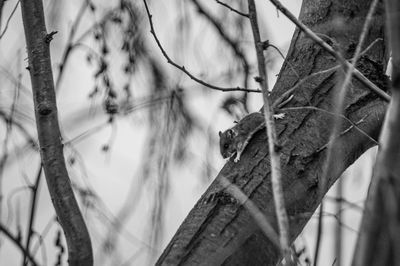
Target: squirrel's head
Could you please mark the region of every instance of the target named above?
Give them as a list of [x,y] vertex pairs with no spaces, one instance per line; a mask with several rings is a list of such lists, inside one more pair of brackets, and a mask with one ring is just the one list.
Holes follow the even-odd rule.
[[234,140],[237,134],[235,134],[234,130],[230,129],[229,129],[222,133],[220,130],[219,134],[220,138],[220,144],[219,142],[220,148],[220,152],[223,158],[228,158],[232,156],[232,155],[236,153],[236,145],[234,144]]

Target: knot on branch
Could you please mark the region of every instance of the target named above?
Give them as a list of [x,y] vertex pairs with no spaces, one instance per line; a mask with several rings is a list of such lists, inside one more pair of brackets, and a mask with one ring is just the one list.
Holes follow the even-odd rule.
[[47,103],[40,103],[39,105],[38,103],[37,109],[38,113],[43,116],[49,115],[52,111],[52,110],[51,106]]
[[262,78],[258,76],[257,76],[253,78],[255,79],[254,80],[259,83],[262,83],[263,82],[263,78]]
[[267,40],[262,42],[261,41],[261,46],[263,50],[267,50],[270,45],[269,40]]
[[53,31],[50,33],[46,34],[45,41],[45,43],[49,44],[51,41],[52,39],[53,41],[53,36],[59,32],[57,31]]

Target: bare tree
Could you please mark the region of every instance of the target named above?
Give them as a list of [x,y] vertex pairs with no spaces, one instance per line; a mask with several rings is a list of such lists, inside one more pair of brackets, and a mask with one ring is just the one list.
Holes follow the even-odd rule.
[[[277,121],[276,128],[279,139],[282,167],[283,187],[286,209],[290,218],[290,240],[294,240],[310,218],[328,189],[348,166],[367,149],[378,142],[370,140],[377,138],[385,112],[387,96],[382,98],[368,90],[364,82],[354,79],[341,104],[344,108],[343,115],[351,121],[342,118],[331,109],[340,88],[337,77],[341,70],[324,72],[338,64],[344,64],[343,60],[329,46],[333,45],[342,52],[343,58],[352,59],[364,21],[370,6],[371,1],[349,1],[345,2],[331,1],[304,1],[299,18],[305,28],[296,28],[287,57],[271,95],[273,101],[300,82],[302,86],[291,92],[295,97],[279,111],[287,113],[285,119]],[[234,200],[226,200],[226,187],[221,184],[221,179],[226,178],[241,189],[258,207],[275,228],[277,227],[271,182],[271,169],[266,135],[259,132],[250,142],[239,163],[231,161],[226,164],[213,183],[191,211],[157,262],[158,265],[189,265],[196,264],[219,265],[275,265],[280,259],[280,249],[263,232],[252,219],[250,213]],[[385,72],[387,60],[384,43],[382,42],[369,49],[359,60],[356,67],[378,86],[386,89],[386,79]],[[376,12],[365,40],[366,47],[377,39],[383,39],[384,25],[383,11],[381,7]],[[328,138],[336,117],[342,121],[333,138]],[[323,166],[329,152],[335,155],[335,160],[330,162],[324,175]],[[324,43],[320,38],[317,43],[305,29],[310,29],[328,43]],[[347,27],[327,25],[325,21],[335,21],[339,24],[346,23]],[[299,76],[294,75],[290,65],[294,67]],[[337,58],[339,62],[332,60],[332,54]],[[278,1],[272,1],[282,8]],[[289,12],[281,9],[286,16]]]
[[[171,1],[171,5],[151,0],[103,2],[83,0],[75,7],[71,1],[50,2],[45,15],[42,0],[15,1],[14,5],[0,0],[0,45],[7,43],[18,23],[13,23],[15,11],[21,8],[26,42],[26,50],[32,91],[25,82],[23,64],[25,46],[11,62],[1,63],[0,76],[2,87],[7,88],[5,100],[0,106],[0,129],[5,128],[0,160],[0,250],[5,243],[13,244],[21,255],[22,265],[47,265],[53,259],[58,266],[67,260],[70,265],[128,265],[136,264],[185,265],[302,265],[300,259],[307,247],[299,252],[294,242],[319,206],[314,265],[321,261],[321,243],[324,236],[325,194],[347,168],[369,148],[379,145],[379,151],[354,258],[353,265],[396,264],[398,240],[397,209],[398,141],[396,137],[398,100],[398,22],[396,1],[387,0],[386,7],[379,0],[303,0],[298,19],[279,0],[217,1]],[[186,169],[192,177],[201,176],[202,184],[208,184],[217,171],[218,131],[223,129],[214,120],[220,113],[238,121],[231,130],[220,134],[221,138],[229,137],[230,158],[187,216],[164,250],[162,245],[173,179],[179,169]],[[133,163],[128,170],[132,180],[125,199],[111,184],[106,189],[122,202],[119,209],[109,210],[105,201],[93,186],[93,171],[104,165],[88,167],[85,162],[91,159],[80,145],[104,130],[109,133],[99,146],[92,145],[87,149],[112,161],[116,145],[120,145]],[[287,52],[282,52],[268,37],[262,7],[269,4],[276,8],[277,16],[288,18],[296,27]],[[25,160],[28,154],[41,160],[31,160],[21,185],[7,190],[12,164]],[[56,213],[50,213],[46,224],[39,218],[41,190],[46,184]],[[59,117],[58,111],[70,93],[78,101],[87,95],[86,102],[71,114]],[[205,122],[195,104],[203,96],[210,110],[213,101],[217,102],[212,122]],[[272,91],[267,81],[273,76],[269,71],[277,58],[284,59]],[[342,206],[355,206],[338,193],[335,199],[339,205],[335,218],[342,229]],[[76,12],[68,23],[62,23],[61,7],[69,5]],[[246,116],[251,108],[251,97],[263,99],[263,109]],[[83,69],[79,62],[85,62],[92,73],[89,77],[81,73],[76,79],[70,74]],[[386,73],[390,54],[393,67],[391,96]],[[133,125],[128,138],[120,138],[121,124],[126,123]],[[338,235],[336,247],[336,265],[341,265],[341,239]],[[170,7],[173,15],[176,33],[172,34],[167,14]],[[389,29],[390,48],[385,41],[385,20]],[[123,174],[114,168],[110,179],[119,179]],[[51,235],[53,239],[50,258],[46,257]],[[31,115],[29,102],[34,102],[35,118]],[[142,211],[144,198],[149,202],[147,210]],[[133,139],[143,146],[129,146]],[[44,18],[50,17],[46,30]],[[20,202],[27,206],[22,213]],[[133,232],[142,232],[138,238]]]

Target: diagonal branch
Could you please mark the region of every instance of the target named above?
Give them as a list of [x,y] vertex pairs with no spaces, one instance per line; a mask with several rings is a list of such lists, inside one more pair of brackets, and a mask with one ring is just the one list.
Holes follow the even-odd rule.
[[248,78],[250,70],[248,61],[246,57],[242,51],[237,41],[230,37],[224,29],[220,22],[208,12],[207,12],[201,4],[196,0],[192,0],[192,2],[196,7],[198,12],[206,18],[214,27],[219,34],[222,39],[229,45],[235,54],[239,59],[241,62],[243,66],[244,72],[244,87],[246,88],[247,86]]
[[237,14],[248,18],[249,16],[249,15],[244,13],[240,11],[225,3],[218,0],[216,0],[217,3],[227,8],[231,11]]
[[238,87],[221,87],[210,84],[196,77],[183,66],[180,65],[176,63],[169,57],[167,53],[164,49],[162,45],[155,32],[154,27],[152,20],[152,16],[148,7],[146,0],[143,0],[149,21],[150,27],[150,31],[163,55],[167,60],[167,62],[184,73],[190,78],[200,84],[204,86],[214,90],[225,91],[235,91],[256,92],[261,92],[260,90],[256,90]]
[[9,232],[5,226],[2,225],[4,224],[0,224],[0,232],[2,232],[14,243],[29,260],[34,266],[39,265],[32,256],[29,252],[29,251],[24,248],[20,241],[19,241],[17,236],[13,236],[11,232]]

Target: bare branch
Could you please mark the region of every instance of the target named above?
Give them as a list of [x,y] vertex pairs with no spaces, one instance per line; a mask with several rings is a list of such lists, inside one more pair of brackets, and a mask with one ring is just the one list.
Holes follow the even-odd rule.
[[[33,225],[36,213],[38,190],[38,189],[40,182],[43,168],[41,163],[40,162],[39,167],[39,168],[34,185],[30,187],[31,189],[31,199],[30,204],[31,202],[30,211],[30,215],[28,227],[28,231],[25,246],[25,248],[28,252],[30,249],[30,244],[33,234]],[[23,264],[24,265],[26,265],[27,261],[26,253],[25,255],[24,253]]]
[[35,113],[40,149],[40,153],[47,183],[54,207],[60,223],[64,231],[68,247],[70,265],[93,265],[93,259],[91,243],[89,234],[71,187],[69,178],[65,163],[58,120],[57,109],[49,47],[50,43],[49,35],[46,30],[43,9],[43,4],[41,0],[23,0],[21,4],[22,15],[29,60],[29,67],[34,101]]
[[2,11],[4,6],[5,0],[0,0],[0,30],[1,28],[2,22],[1,24],[2,18]]
[[249,15],[242,12],[234,8],[233,8],[229,5],[218,0],[216,0],[217,3],[227,8],[231,11],[240,15],[248,18],[249,16]]
[[[6,32],[8,28],[9,23],[14,14],[17,9],[18,5],[19,5],[20,1],[18,0],[11,13],[6,22],[6,24],[3,30],[0,34],[0,40],[3,37]],[[1,3],[0,6],[0,13],[2,8],[3,3]],[[0,22],[1,20],[1,14],[0,16]],[[1,22],[0,24],[1,26]]]
[[225,88],[212,85],[200,79],[199,79],[193,75],[183,66],[178,65],[178,64],[171,60],[171,59],[166,52],[162,46],[155,32],[152,20],[152,16],[149,10],[146,0],[143,0],[149,21],[150,26],[151,30],[150,31],[163,55],[167,60],[167,62],[176,68],[180,70],[188,76],[193,80],[202,85],[206,87],[210,88],[214,90],[225,91],[235,91],[256,92],[262,92],[259,90],[255,90],[238,87]]
[[223,27],[219,21],[203,8],[197,0],[192,0],[192,2],[196,7],[198,12],[206,18],[214,27],[217,31],[221,37],[231,48],[234,52],[235,54],[240,60],[243,66],[244,70],[244,87],[246,88],[247,86],[248,78],[250,70],[248,61],[246,57],[239,46],[238,42],[230,37],[223,28]]
[[281,176],[280,156],[279,151],[275,125],[269,97],[267,73],[266,70],[265,59],[263,53],[263,45],[261,41],[258,25],[256,8],[254,0],[248,0],[249,16],[251,24],[257,56],[259,79],[262,86],[264,105],[263,111],[266,123],[266,132],[268,139],[269,152],[271,160],[271,173],[272,187],[279,230],[279,236],[281,249],[288,263],[291,263],[291,257],[289,229],[289,223],[284,200]]
[[65,68],[66,65],[68,61],[70,54],[72,51],[74,46],[73,45],[73,39],[75,36],[76,31],[85,12],[89,4],[87,0],[83,0],[83,2],[81,8],[80,8],[72,26],[71,27],[68,37],[67,43],[64,51],[62,57],[61,61],[59,65],[59,71],[57,79],[55,84],[55,88],[56,92],[58,92]]
[[264,41],[264,49],[268,49],[266,48],[271,47],[275,49],[283,59],[283,60],[287,62],[289,66],[297,77],[300,78],[299,74],[297,72],[290,62],[286,60],[285,56],[283,54],[278,47],[272,44],[267,40],[268,41]]
[[32,256],[29,252],[30,251],[26,250],[16,236],[13,236],[11,232],[8,231],[6,227],[2,224],[0,222],[0,232],[2,232],[14,243],[29,260],[34,266],[39,265]]

